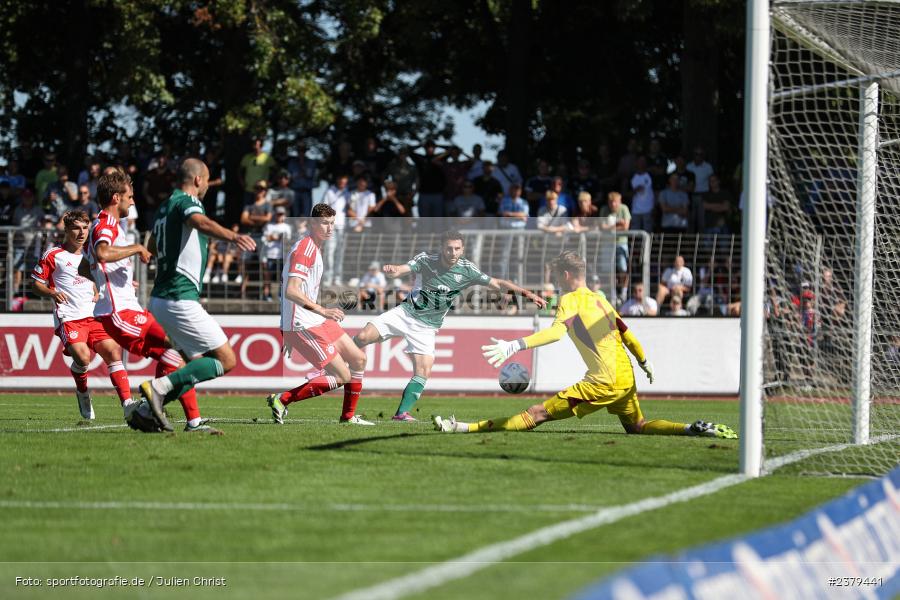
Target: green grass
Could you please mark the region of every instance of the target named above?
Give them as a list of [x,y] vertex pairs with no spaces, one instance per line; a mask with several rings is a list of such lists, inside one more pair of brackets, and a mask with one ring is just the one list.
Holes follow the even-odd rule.
[[[396,406],[395,398],[363,397],[359,412],[380,422],[377,427],[338,426],[339,395],[292,405],[286,426],[272,426],[263,397],[200,397],[203,414],[217,418],[226,436],[140,434],[123,427],[79,429],[75,400],[66,396],[0,395],[0,496],[3,531],[0,542],[0,597],[177,597],[325,598],[393,578],[597,509],[664,494],[737,471],[738,441],[625,435],[615,418],[605,413],[545,425],[531,433],[449,435],[432,432],[428,415],[455,413],[462,421],[516,413],[535,401],[527,398],[424,398],[419,405],[420,424],[384,422]],[[415,598],[564,598],[603,575],[624,568],[628,562],[744,533],[788,520],[860,484],[859,479],[811,478],[777,474],[686,503],[673,505],[582,533],[515,558]],[[15,577],[76,577],[227,577],[227,588],[80,589],[14,588]],[[700,418],[737,426],[737,402],[649,400],[641,402],[645,415],[687,422]],[[45,502],[105,502],[216,503],[221,508],[38,508],[21,504]],[[111,397],[96,397],[97,426],[121,424],[120,409]],[[284,504],[277,510],[235,509],[230,504]],[[547,505],[581,505],[573,510],[546,510]]]

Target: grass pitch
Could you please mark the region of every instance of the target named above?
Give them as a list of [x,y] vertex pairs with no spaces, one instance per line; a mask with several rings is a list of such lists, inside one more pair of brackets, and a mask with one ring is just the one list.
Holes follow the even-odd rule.
[[[285,426],[273,426],[263,396],[200,396],[201,409],[227,435],[148,435],[123,427],[120,407],[110,395],[95,395],[96,422],[80,425],[74,397],[50,395],[0,395],[0,511],[4,530],[0,542],[0,597],[133,598],[161,597],[260,598],[326,598],[361,589],[596,510],[665,494],[737,471],[738,441],[703,438],[626,436],[613,416],[601,411],[584,419],[549,423],[530,433],[447,435],[432,431],[429,415],[455,413],[460,420],[506,416],[535,403],[533,398],[423,398],[418,405],[419,424],[390,422],[397,398],[363,396],[358,413],[378,422],[376,427],[339,425],[340,394],[292,405]],[[686,503],[676,504],[588,531],[487,567],[476,574],[409,597],[416,598],[564,598],[630,562],[751,531],[790,519],[862,483],[858,479],[806,478],[777,473]],[[738,402],[642,400],[645,416],[688,422],[701,418],[738,426]],[[116,578],[143,578],[143,586],[89,587],[70,585],[50,589],[48,577]],[[16,577],[39,578],[41,586],[16,584]],[[198,581],[194,577],[224,578],[226,582]],[[169,411],[182,416],[177,403]]]

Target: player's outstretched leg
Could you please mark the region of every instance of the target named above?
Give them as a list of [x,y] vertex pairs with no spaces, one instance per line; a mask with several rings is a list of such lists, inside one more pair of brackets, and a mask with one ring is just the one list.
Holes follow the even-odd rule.
[[555,420],[549,414],[543,404],[537,404],[524,411],[512,416],[495,419],[491,419],[469,423],[457,421],[453,415],[448,418],[437,416],[432,417],[435,430],[448,433],[486,433],[500,431],[529,431],[549,420]]
[[405,387],[400,401],[392,420],[410,422],[417,421],[411,416],[410,412],[421,396],[431,372],[434,360],[434,355],[425,354],[411,353],[414,363],[414,375]]
[[[208,419],[202,419],[195,391],[193,386],[178,398],[184,412],[186,421],[185,432],[210,431],[211,429],[208,425]],[[156,366],[155,377],[160,378],[175,372],[184,364],[180,354],[176,350],[169,348],[160,356]]]

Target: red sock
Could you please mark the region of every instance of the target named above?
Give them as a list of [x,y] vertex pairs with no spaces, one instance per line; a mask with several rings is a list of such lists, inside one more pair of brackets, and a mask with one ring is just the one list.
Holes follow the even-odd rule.
[[121,404],[124,404],[125,401],[131,399],[131,394],[128,376],[122,361],[115,361],[107,365],[109,373],[110,380],[115,388]]
[[[187,420],[195,419],[200,417],[200,412],[194,388],[192,388],[179,398],[182,407]],[[155,377],[159,378],[177,370],[178,366],[173,366],[170,361],[165,360],[167,356],[165,355],[157,363]],[[167,350],[167,354],[175,351]]]
[[321,375],[310,380],[302,385],[281,394],[281,402],[285,405],[321,395],[331,390],[335,389],[340,386],[337,381],[333,376],[327,375]]
[[362,384],[363,372],[351,372],[351,377],[350,382],[344,385],[344,398],[341,417],[341,420],[348,420],[354,416],[356,407],[359,399],[362,388]]
[[83,367],[74,362],[73,362],[70,369],[78,392],[86,392],[88,388],[87,377],[87,367]]

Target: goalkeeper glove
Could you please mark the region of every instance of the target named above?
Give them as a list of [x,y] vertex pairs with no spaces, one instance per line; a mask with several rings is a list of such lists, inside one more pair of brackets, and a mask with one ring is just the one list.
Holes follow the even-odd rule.
[[650,383],[652,384],[654,379],[653,366],[646,358],[643,362],[639,362],[639,366],[645,373]]
[[495,338],[491,338],[494,344],[482,346],[483,355],[492,366],[499,367],[511,356],[524,348],[524,343],[520,340],[507,341]]

